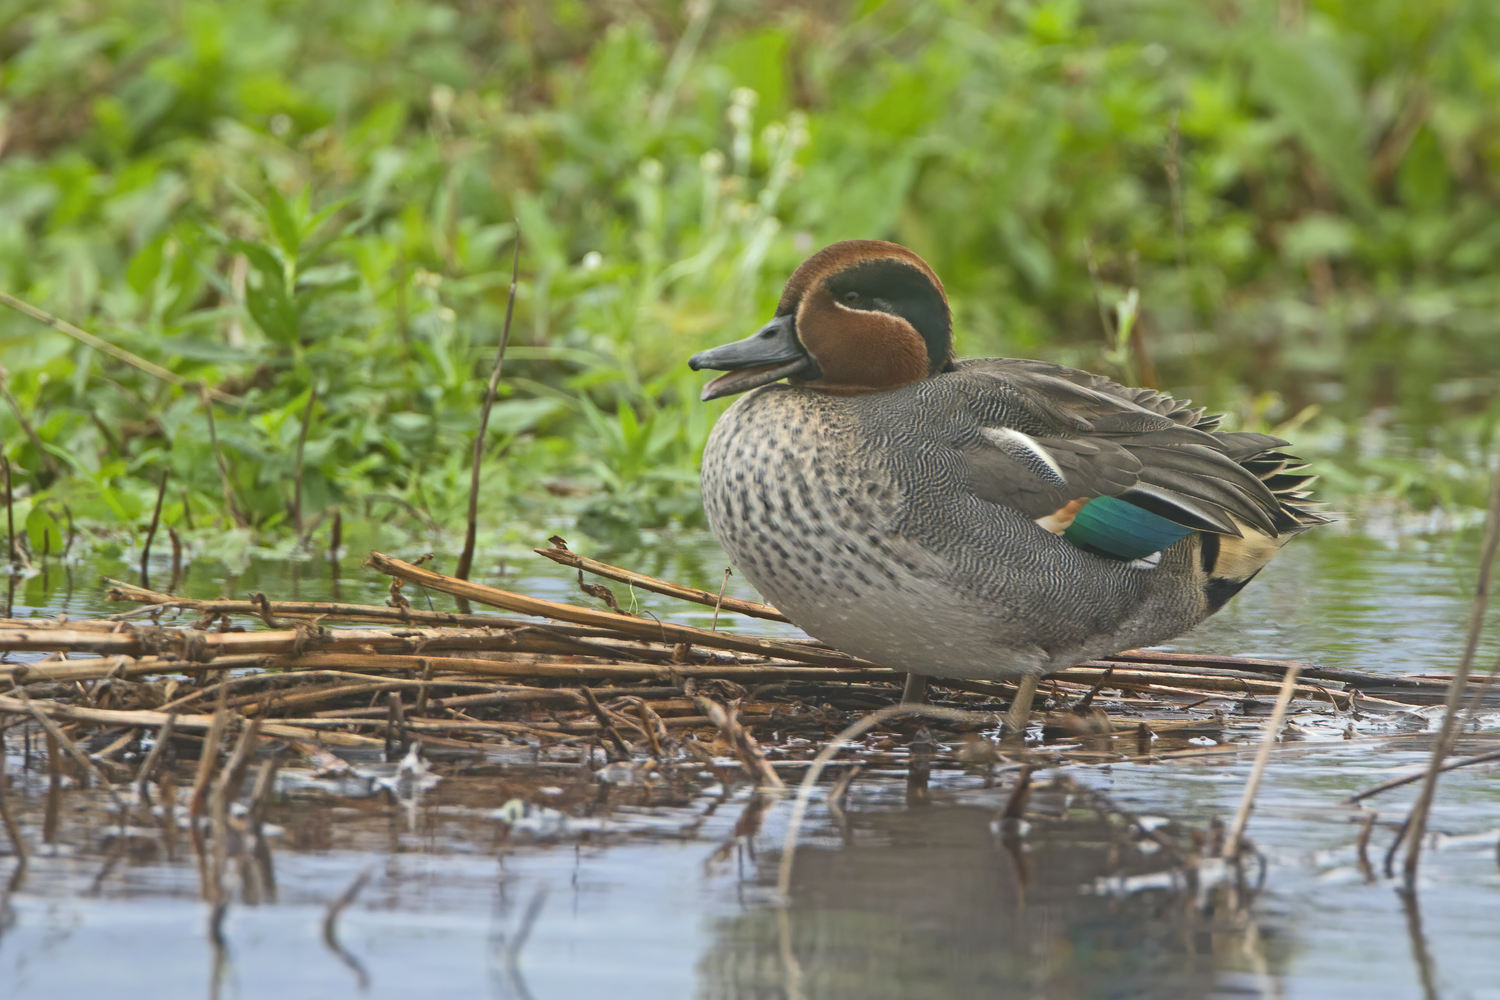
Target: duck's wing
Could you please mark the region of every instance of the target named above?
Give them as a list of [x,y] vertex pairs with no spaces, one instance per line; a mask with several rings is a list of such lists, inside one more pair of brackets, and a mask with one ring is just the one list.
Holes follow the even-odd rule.
[[1018,509],[1039,520],[1096,497],[1116,497],[1188,529],[1241,537],[1244,526],[1274,538],[1326,520],[1311,509],[1304,487],[1313,477],[1296,475],[1302,466],[1277,450],[1287,443],[1270,435],[1217,432],[1219,418],[1155,390],[1126,387],[1094,374],[1042,362],[1014,359],[982,359],[959,362],[957,371],[943,377],[962,400],[953,436],[968,465],[971,492],[981,499]]

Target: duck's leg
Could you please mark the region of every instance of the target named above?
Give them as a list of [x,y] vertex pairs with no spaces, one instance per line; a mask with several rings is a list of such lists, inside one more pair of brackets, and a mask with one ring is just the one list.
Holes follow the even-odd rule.
[[1005,724],[1008,735],[1016,735],[1024,738],[1027,728],[1032,705],[1040,677],[1036,674],[1026,674],[1019,680],[1017,692],[1006,718]]
[[908,673],[905,683],[901,701],[902,705],[921,705],[927,703],[927,689],[929,677],[918,673]]

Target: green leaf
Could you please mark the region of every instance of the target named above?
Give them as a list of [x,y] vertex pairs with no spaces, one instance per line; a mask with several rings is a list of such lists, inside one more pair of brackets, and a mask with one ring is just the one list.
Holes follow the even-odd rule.
[[272,228],[283,250],[290,259],[296,260],[302,243],[303,233],[286,202],[275,186],[271,184],[267,190],[267,196],[265,205]]

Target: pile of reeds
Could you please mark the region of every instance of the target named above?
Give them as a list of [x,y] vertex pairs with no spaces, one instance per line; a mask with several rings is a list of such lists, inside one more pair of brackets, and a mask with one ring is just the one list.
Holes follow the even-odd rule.
[[[104,620],[0,620],[1,711],[15,721],[46,718],[72,739],[89,733],[94,763],[110,770],[112,758],[147,732],[169,726],[180,737],[255,720],[259,737],[303,746],[380,747],[394,755],[416,739],[431,747],[480,750],[523,743],[560,748],[600,745],[612,759],[665,758],[715,749],[759,770],[758,744],[822,744],[860,714],[898,704],[904,673],[804,640],[762,638],[624,614],[606,587],[583,582],[583,571],[733,613],[784,621],[772,608],[677,585],[579,557],[558,540],[541,554],[579,570],[582,589],[616,611],[552,602],[476,584],[372,552],[368,565],[392,578],[387,606],[271,601],[261,593],[244,600],[192,601],[116,583],[111,597],[141,606]],[[1043,720],[1058,735],[1129,735],[1116,746],[1093,742],[1079,752],[1118,759],[1150,753],[1153,734],[1209,731],[1228,714],[1255,715],[1262,696],[1275,696],[1293,665],[1300,671],[1293,696],[1335,712],[1386,711],[1442,701],[1448,687],[1442,678],[1400,678],[1266,660],[1133,652],[1057,672],[1043,683],[1054,709]],[[935,681],[933,701],[981,716],[945,729],[996,729],[1015,688],[1005,682]],[[528,618],[417,610],[403,594],[405,584]],[[1183,711],[1202,705],[1220,710],[1207,719]],[[15,663],[12,654],[41,652],[47,657]]]

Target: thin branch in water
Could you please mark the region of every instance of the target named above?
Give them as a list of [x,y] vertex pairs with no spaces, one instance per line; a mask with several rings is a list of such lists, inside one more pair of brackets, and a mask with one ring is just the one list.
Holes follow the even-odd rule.
[[[1343,800],[1345,804],[1353,804],[1390,790],[1425,778],[1428,772],[1424,770],[1391,779],[1352,795]],[[1444,765],[1440,770],[1444,773],[1477,764],[1500,760],[1500,751],[1493,751],[1458,760]]]
[[[465,541],[455,574],[458,579],[468,579],[472,566],[477,535],[477,521],[481,466],[490,415],[497,393],[510,334],[517,288],[521,233],[517,222],[511,281],[504,323],[495,361],[490,377],[474,444]],[[467,601],[459,599],[464,613],[468,613]]]
[[1406,846],[1404,865],[1404,880],[1408,892],[1414,892],[1422,841],[1426,831],[1427,821],[1444,760],[1451,750],[1456,728],[1456,722],[1483,627],[1493,569],[1500,543],[1500,460],[1496,460],[1496,470],[1491,486],[1485,532],[1468,632],[1459,664],[1451,680],[1443,718],[1433,749],[1421,790],[1409,816],[1403,840]]
[[1254,805],[1255,799],[1273,747],[1279,735],[1287,708],[1295,692],[1299,665],[1294,665],[1286,673],[1281,690],[1271,716],[1267,722],[1262,740],[1253,766],[1245,787],[1241,802],[1226,839],[1221,857],[1231,861],[1238,857],[1244,832]]
[[146,589],[150,589],[148,566],[151,548],[159,526],[164,497],[170,470],[163,469],[153,512],[141,556],[140,565],[141,586]]

